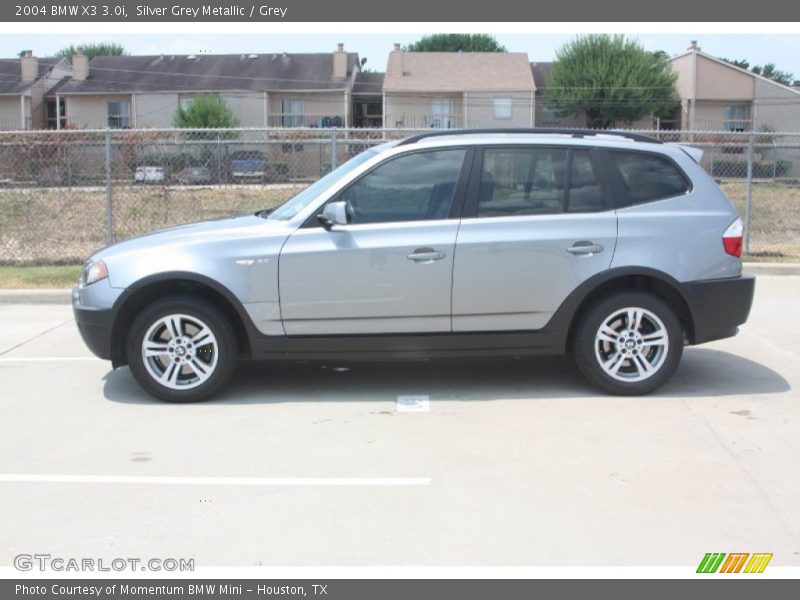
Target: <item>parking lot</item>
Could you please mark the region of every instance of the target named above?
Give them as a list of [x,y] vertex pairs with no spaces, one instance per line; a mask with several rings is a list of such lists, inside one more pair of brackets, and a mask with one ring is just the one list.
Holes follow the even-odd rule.
[[[800,277],[761,276],[750,321],[735,338],[687,349],[674,380],[648,398],[605,397],[583,382],[570,362],[561,358],[417,363],[242,365],[233,384],[216,401],[172,406],[153,400],[138,388],[127,368],[111,371],[109,363],[92,358],[81,342],[67,305],[8,304],[0,307],[0,385],[4,425],[0,447],[0,566],[10,566],[15,554],[40,552],[77,557],[194,557],[198,566],[303,565],[696,565],[706,552],[773,552],[772,565],[800,565],[800,310]],[[428,395],[430,410],[398,411],[398,395]]]

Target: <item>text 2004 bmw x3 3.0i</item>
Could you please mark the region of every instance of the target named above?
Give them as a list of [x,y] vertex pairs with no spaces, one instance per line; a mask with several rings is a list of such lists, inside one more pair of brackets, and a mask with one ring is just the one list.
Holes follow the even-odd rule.
[[642,395],[662,385],[676,370],[684,344],[697,344],[734,335],[750,313],[755,279],[741,275],[742,222],[726,197],[699,165],[699,151],[630,134],[564,130],[557,132],[525,131],[436,132],[384,144],[360,154],[273,211],[178,227],[121,242],[97,252],[86,264],[72,303],[80,332],[91,350],[117,367],[126,364],[144,389],[163,400],[186,401],[210,397],[231,377],[238,359],[353,359],[552,354],[571,353],[583,375],[604,392]]

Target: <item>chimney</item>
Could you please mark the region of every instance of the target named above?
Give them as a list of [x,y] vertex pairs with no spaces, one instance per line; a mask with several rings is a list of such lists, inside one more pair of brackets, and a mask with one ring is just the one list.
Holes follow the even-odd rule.
[[697,40],[693,40],[690,42],[690,46],[686,50],[693,51],[700,51],[700,47],[698,45]]
[[403,56],[404,54],[399,43],[395,43],[393,51],[390,53],[387,68],[387,75],[389,76],[402,77],[404,73],[404,65]]
[[343,43],[339,43],[337,46],[337,50],[333,53],[333,78],[343,78],[347,76],[347,53],[345,52]]
[[36,80],[38,77],[38,58],[34,57],[31,50],[26,50],[21,58],[20,65],[21,63],[21,80],[24,82],[30,82]]
[[72,57],[72,68],[73,72],[72,79],[78,81],[82,81],[86,80],[89,74],[89,59],[84,53],[84,49],[82,45],[78,45]]

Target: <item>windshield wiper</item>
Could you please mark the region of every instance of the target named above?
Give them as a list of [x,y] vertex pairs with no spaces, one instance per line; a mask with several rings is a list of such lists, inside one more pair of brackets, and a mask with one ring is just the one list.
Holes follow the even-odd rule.
[[257,216],[263,218],[267,218],[268,215],[274,211],[274,208],[265,208],[255,212],[255,216]]

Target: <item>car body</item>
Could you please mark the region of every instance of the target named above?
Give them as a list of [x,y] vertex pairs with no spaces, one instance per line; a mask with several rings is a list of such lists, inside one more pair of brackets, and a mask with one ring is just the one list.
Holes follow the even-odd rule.
[[179,170],[175,175],[175,179],[179,184],[186,185],[206,185],[212,183],[214,179],[211,168],[205,164],[198,160],[192,160],[184,167]]
[[609,393],[642,394],[666,382],[679,362],[683,346],[732,336],[748,317],[755,280],[741,273],[742,224],[733,206],[699,164],[697,150],[616,132],[522,130],[510,132],[436,132],[384,144],[358,155],[274,211],[176,227],[118,243],[100,251],[87,261],[81,283],[72,293],[77,324],[90,350],[116,367],[129,364],[140,385],[165,400],[194,400],[210,396],[230,377],[237,359],[363,359],[572,354],[587,379]]
[[150,165],[141,165],[134,168],[134,183],[164,183],[167,177],[167,170],[164,166]]
[[255,150],[240,150],[232,153],[230,157],[230,172],[232,177],[236,180],[262,180],[265,178],[267,169],[266,164],[266,160],[263,152]]

